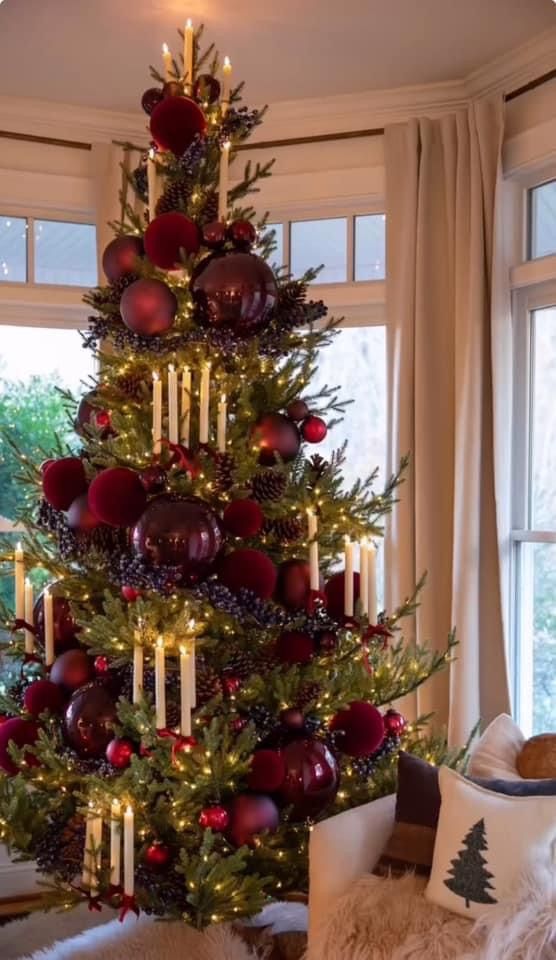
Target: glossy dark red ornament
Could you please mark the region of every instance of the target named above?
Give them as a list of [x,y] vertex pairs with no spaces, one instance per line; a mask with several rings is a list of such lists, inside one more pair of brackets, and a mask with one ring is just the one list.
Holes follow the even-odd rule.
[[125,467],[111,467],[100,472],[91,483],[88,493],[88,501],[90,509],[100,522],[113,526],[122,527],[130,526],[135,523],[144,511],[147,500],[145,489],[137,472]]
[[234,797],[229,807],[230,823],[227,833],[231,842],[237,847],[254,844],[256,836],[266,831],[274,832],[279,826],[279,812],[277,806],[271,798],[263,794],[252,794],[240,794]]
[[87,493],[83,493],[72,502],[67,512],[66,519],[68,525],[72,530],[82,533],[87,533],[95,529],[100,525],[100,521],[90,508]]
[[141,592],[132,586],[128,585],[123,585],[121,588],[121,594],[123,598],[129,603],[134,602],[141,596]]
[[302,437],[306,442],[313,443],[319,443],[327,436],[327,425],[320,417],[313,415],[308,415],[303,421],[300,428]]
[[[327,602],[327,611],[331,618],[340,623],[344,621],[344,592],[345,572],[341,571],[330,578],[326,584],[325,591]],[[358,572],[354,572],[353,576],[354,586],[354,604],[356,604],[360,595],[360,576]]]
[[115,735],[114,728],[117,722],[117,713],[115,704],[106,687],[102,683],[94,682],[78,689],[73,695],[65,712],[65,729],[68,742],[82,758],[99,758],[105,754],[106,748]]
[[247,782],[250,789],[263,793],[274,793],[282,786],[286,773],[286,769],[283,756],[279,751],[268,749],[262,749],[255,752],[251,760],[251,764]]
[[165,99],[169,97],[184,96],[184,92],[182,84],[177,81],[171,80],[165,82],[162,89],[162,98]]
[[222,683],[223,690],[225,694],[229,697],[234,696],[239,690],[241,686],[241,680],[239,677],[227,675],[223,678]]
[[[8,748],[11,741],[20,749],[25,747],[34,745],[38,737],[39,729],[36,723],[19,717],[6,719],[0,726],[0,767],[9,775],[15,775],[19,772],[19,768],[9,754]],[[27,766],[38,766],[39,760],[32,754],[28,751],[23,755]]]
[[409,723],[404,716],[396,710],[390,707],[383,716],[384,727],[386,736],[397,737],[401,737],[405,732]]
[[87,491],[87,482],[83,462],[79,457],[67,457],[53,461],[43,475],[43,489],[44,497],[53,508],[63,511],[68,510],[74,500],[81,494]]
[[253,427],[252,434],[253,445],[259,448],[259,463],[265,466],[272,466],[278,461],[278,457],[285,462],[289,462],[296,458],[299,451],[301,440],[297,426],[287,417],[278,413],[269,413],[262,416]]
[[270,320],[272,310],[277,298],[277,284],[271,269],[263,259],[253,254],[242,252],[234,252],[225,254],[217,254],[202,261],[194,272],[191,283],[191,289],[196,309],[195,315],[199,322],[209,326],[230,328],[239,337],[252,335],[264,328]]
[[227,224],[222,221],[213,221],[203,226],[202,231],[202,241],[205,246],[213,250],[217,250],[225,244],[227,233]]
[[167,474],[165,469],[161,466],[156,464],[145,468],[139,472],[139,478],[145,490],[149,495],[161,493],[164,491],[167,485]]
[[144,91],[141,100],[141,105],[144,111],[150,116],[155,107],[160,103],[163,98],[163,94],[161,89],[152,87]]
[[193,736],[183,736],[179,735],[175,739],[172,749],[173,756],[175,757],[181,753],[191,753],[198,744],[197,739]]
[[162,281],[155,279],[142,278],[133,283],[125,289],[120,302],[120,310],[123,321],[128,328],[140,336],[149,337],[160,335],[168,331],[173,325],[178,306],[176,297],[171,289]]
[[99,431],[102,440],[114,433],[111,426],[111,412],[98,403],[98,391],[90,391],[82,397],[77,410],[75,425],[76,433],[84,434],[84,427],[89,427]]
[[150,501],[143,514],[133,528],[131,538],[134,551],[154,564],[181,567],[185,579],[198,578],[208,573],[223,544],[223,534],[219,519],[208,504],[200,499],[164,494]]
[[105,676],[109,673],[110,669],[110,663],[108,658],[104,655],[99,655],[94,658],[94,666],[95,674],[100,677]]
[[368,756],[376,751],[384,741],[385,731],[383,718],[379,710],[372,704],[362,701],[354,701],[345,709],[339,711],[332,719],[330,723],[330,730],[340,734],[336,741],[341,751],[352,757],[361,757]]
[[298,422],[303,420],[309,415],[309,408],[305,401],[298,399],[288,405],[287,410],[287,416],[291,419]]
[[280,713],[280,721],[282,726],[289,731],[300,731],[304,729],[305,723],[305,718],[303,713],[300,709],[293,707],[283,709]]
[[207,105],[216,103],[220,97],[221,87],[220,83],[217,78],[209,74],[200,74],[197,78],[194,84],[193,93],[195,99]]
[[231,721],[231,728],[234,733],[240,733],[244,730],[248,723],[248,719],[246,717],[237,715]]
[[255,227],[250,221],[244,220],[235,220],[228,227],[228,237],[236,248],[247,250],[257,241],[257,231]]
[[93,679],[95,674],[93,660],[84,650],[76,649],[67,651],[56,658],[50,670],[50,678],[52,682],[59,685],[69,692],[73,692]]
[[47,710],[52,714],[56,714],[60,713],[64,705],[65,699],[64,693],[60,686],[48,679],[38,679],[29,685],[26,689],[24,694],[23,703],[26,711],[37,719],[43,712]]
[[272,595],[275,588],[277,573],[275,565],[268,555],[260,551],[246,548],[233,551],[222,558],[218,567],[219,580],[235,594],[242,589],[250,590],[262,599],[269,599]]
[[214,832],[222,832],[226,830],[229,824],[230,818],[228,811],[224,806],[216,805],[202,809],[198,819],[199,825],[204,829],[210,829]]
[[146,865],[152,870],[156,871],[164,869],[169,864],[171,857],[171,852],[169,847],[161,841],[155,841],[147,847],[144,857]]
[[278,660],[282,663],[289,665],[302,665],[310,662],[316,650],[316,645],[314,639],[306,633],[300,631],[291,630],[282,632],[276,642],[276,653]]
[[223,516],[223,522],[225,527],[228,532],[235,536],[245,538],[256,536],[261,531],[264,520],[264,514],[258,502],[250,499],[234,500],[226,506]]
[[275,599],[289,610],[298,610],[305,609],[310,592],[310,566],[307,561],[300,559],[291,559],[281,563],[278,568],[278,575],[275,593]]
[[[73,617],[68,599],[62,595],[57,594],[63,590],[63,584],[56,582],[48,586],[52,595],[53,603],[54,653],[58,655],[75,647],[78,641],[77,636],[80,630]],[[44,590],[38,597],[34,607],[33,616],[33,621],[36,632],[37,639],[40,645],[44,647]]]
[[195,101],[187,97],[178,96],[165,98],[155,106],[151,114],[150,127],[152,136],[159,149],[172,151],[176,156],[181,156],[193,142],[197,136],[204,134],[206,129],[206,117]]
[[281,750],[285,768],[285,778],[279,790],[280,799],[287,805],[292,805],[291,817],[295,820],[300,820],[320,814],[332,801],[335,797],[339,786],[340,776],[338,765],[334,756],[326,744],[312,737],[295,739]]
[[106,748],[106,758],[111,765],[118,769],[125,769],[130,765],[132,756],[135,754],[135,747],[132,741],[126,738],[120,738],[114,737],[108,744]]
[[150,221],[144,236],[144,244],[147,257],[155,266],[165,270],[172,270],[182,266],[183,258],[195,253],[199,250],[200,242],[200,234],[199,229],[193,221],[183,213],[176,211],[170,211],[159,215]]
[[141,237],[133,235],[117,237],[108,244],[104,251],[102,259],[102,268],[107,278],[111,283],[115,283],[126,277],[130,276],[136,273],[139,259],[143,256],[143,243]]

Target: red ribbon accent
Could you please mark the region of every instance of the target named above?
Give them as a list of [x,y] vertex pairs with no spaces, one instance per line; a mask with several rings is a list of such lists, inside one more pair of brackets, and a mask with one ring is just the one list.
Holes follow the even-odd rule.
[[102,909],[99,896],[93,896],[95,897],[89,895],[88,902],[88,907],[89,911],[93,911],[100,912],[103,910]]
[[138,918],[140,912],[134,895],[130,895],[124,894],[120,913],[118,921],[123,922],[128,912],[133,912]]
[[172,455],[170,461],[170,465],[176,465],[181,470],[190,474],[193,479],[200,474],[200,469],[191,450],[183,445],[172,443],[165,438],[161,438],[161,443],[169,449]]
[[37,631],[33,625],[29,623],[24,619],[20,618],[15,618],[13,622],[13,626],[11,628],[11,632],[14,633],[18,631],[23,629],[27,631],[32,633],[36,638],[37,634]]
[[318,609],[326,607],[327,600],[326,595],[323,591],[310,589],[306,603],[306,611],[308,615],[314,615]]
[[179,734],[172,730],[168,728],[162,728],[156,731],[158,737],[164,738],[172,738],[176,739],[179,735]]

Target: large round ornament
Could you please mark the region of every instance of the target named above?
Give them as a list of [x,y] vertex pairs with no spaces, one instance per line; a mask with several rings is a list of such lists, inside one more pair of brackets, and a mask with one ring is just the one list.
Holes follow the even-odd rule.
[[125,467],[113,467],[101,471],[91,483],[88,493],[88,503],[92,512],[100,522],[117,527],[125,527],[134,524],[142,514],[147,501],[145,489],[137,472]]
[[139,236],[130,235],[117,237],[108,244],[104,251],[102,259],[102,268],[108,280],[113,283],[136,273],[138,260],[143,254],[143,242]]
[[144,512],[132,530],[131,538],[135,552],[149,559],[154,565],[181,566],[184,578],[197,579],[208,572],[223,545],[223,534],[219,519],[208,504],[198,498],[164,494],[151,500]]
[[[63,591],[63,583],[52,583],[48,588],[52,594],[53,612],[54,653],[58,655],[75,647],[78,641],[76,635],[81,631],[73,617],[68,599],[62,595],[57,595],[57,591]],[[35,603],[33,613],[33,621],[38,642],[44,647],[45,632],[44,617],[44,590],[38,597]]]
[[[338,622],[342,622],[344,618],[344,588],[345,572],[342,571],[333,575],[327,582],[325,587],[325,591],[327,606],[327,611],[331,618]],[[353,573],[354,595],[354,603],[357,603],[360,595],[360,575],[357,571]]]
[[257,835],[265,831],[275,832],[279,824],[279,812],[277,806],[271,798],[263,794],[254,794],[240,794],[234,797],[229,808],[230,820],[228,835],[232,843],[237,847],[245,845],[253,846]]
[[206,258],[200,263],[192,278],[191,289],[196,308],[196,316],[200,322],[209,326],[230,328],[239,336],[249,336],[264,328],[270,320],[271,312],[277,297],[277,284],[271,269],[263,259],[253,254],[242,252],[234,252]]
[[249,590],[262,599],[269,599],[273,594],[276,582],[277,573],[275,565],[268,555],[258,550],[245,548],[236,550],[226,555],[220,562],[218,572],[220,581],[230,590],[235,593],[243,589]]
[[[35,722],[18,717],[5,720],[0,726],[0,768],[10,775],[15,775],[19,772],[19,768],[8,752],[8,746],[11,741],[19,748],[34,745],[38,737],[39,730]],[[28,766],[36,766],[40,763],[32,753],[25,753],[24,758]]]
[[93,682],[79,689],[74,693],[66,710],[65,717],[66,738],[81,758],[100,758],[104,754],[109,743],[115,735],[114,727],[117,722],[117,713],[115,703],[103,684]]
[[251,790],[267,793],[272,793],[278,790],[283,784],[286,773],[285,761],[280,751],[269,749],[262,749],[255,752],[252,758],[248,778],[248,785]]
[[325,743],[310,737],[295,739],[280,751],[285,765],[285,778],[279,790],[279,797],[284,803],[293,807],[291,814],[292,819],[299,820],[321,813],[335,797],[339,786],[340,775],[336,759]]
[[67,510],[75,499],[87,490],[87,482],[83,462],[79,457],[67,457],[56,460],[49,465],[42,478],[44,496],[48,503],[57,510],[63,511]]
[[352,757],[361,757],[368,756],[376,751],[382,744],[385,734],[385,728],[383,718],[379,710],[372,704],[362,701],[354,701],[345,709],[339,711],[332,719],[330,723],[330,730],[338,733],[338,745],[341,751]]
[[91,511],[87,493],[83,493],[72,502],[67,513],[66,518],[68,527],[77,532],[83,533],[87,533],[100,526],[100,521],[96,515]]
[[281,563],[278,568],[278,575],[274,598],[290,610],[300,610],[305,608],[310,595],[310,565],[306,560],[298,559],[291,559]]
[[182,252],[187,256],[198,252],[200,244],[200,232],[196,224],[184,214],[173,210],[159,215],[150,221],[144,236],[144,244],[147,257],[157,267],[167,270],[172,270],[182,265]]
[[150,337],[162,334],[169,330],[173,325],[177,309],[177,300],[171,289],[160,280],[143,278],[136,281],[126,288],[121,298],[120,309],[122,319],[126,326],[135,333],[141,336]]
[[253,444],[259,448],[259,462],[264,466],[273,466],[277,461],[277,455],[285,462],[291,462],[298,455],[301,439],[297,426],[287,417],[279,413],[267,413],[260,418],[255,425],[252,432]]
[[206,119],[201,109],[191,98],[179,97],[166,97],[155,106],[151,114],[150,128],[153,139],[160,150],[170,150],[177,156],[181,156],[194,140],[196,136],[204,134],[206,127]]
[[46,709],[53,714],[59,713],[63,707],[65,699],[63,691],[57,684],[48,679],[37,679],[26,688],[23,699],[25,710],[37,719]]
[[276,642],[276,654],[279,661],[284,664],[289,665],[303,665],[310,662],[316,650],[316,644],[314,639],[308,634],[298,630],[288,630],[281,633]]
[[255,536],[261,531],[264,520],[264,515],[260,506],[256,501],[249,499],[242,499],[230,502],[226,507],[223,514],[223,522],[225,527],[228,532],[237,537],[246,538]]
[[68,650],[56,658],[51,668],[50,675],[52,682],[71,692],[86,684],[93,679],[95,675],[93,659],[82,649]]

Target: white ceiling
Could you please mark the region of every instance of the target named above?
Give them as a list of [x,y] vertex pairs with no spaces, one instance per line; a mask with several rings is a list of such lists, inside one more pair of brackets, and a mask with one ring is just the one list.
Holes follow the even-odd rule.
[[188,16],[205,23],[210,37],[233,61],[236,77],[245,78],[251,103],[272,102],[458,79],[556,24],[556,6],[552,0],[5,0],[0,5],[0,93],[119,110],[136,110],[141,92],[149,83],[148,64],[158,63],[161,42],[179,45],[175,28]]

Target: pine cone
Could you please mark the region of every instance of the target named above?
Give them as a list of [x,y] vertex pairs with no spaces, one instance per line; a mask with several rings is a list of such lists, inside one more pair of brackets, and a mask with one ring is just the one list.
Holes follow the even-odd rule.
[[241,680],[245,680],[255,672],[256,668],[255,660],[251,652],[240,650],[234,652],[226,664],[223,672],[226,675],[234,676]]
[[137,373],[131,373],[129,374],[123,374],[116,377],[115,382],[116,388],[127,396],[133,399],[139,399],[142,395],[142,385],[146,382],[144,377]]
[[181,211],[186,210],[191,194],[191,182],[187,179],[185,180],[176,180],[169,183],[156,204],[156,214],[158,215],[176,210]]
[[148,184],[147,169],[145,165],[140,165],[131,173],[131,179],[133,187],[143,203],[148,203]]
[[233,483],[233,479],[234,457],[229,453],[217,453],[214,458],[215,472],[214,479],[217,489],[221,491],[225,491],[231,487]]
[[218,217],[219,202],[217,193],[211,193],[207,198],[198,219],[202,224],[214,222]]
[[67,882],[71,881],[80,870],[82,865],[85,839],[85,821],[83,817],[75,815],[64,823],[63,817],[59,816],[53,819],[42,835],[36,850],[36,860],[42,872],[60,874]]
[[279,518],[272,521],[272,532],[276,538],[282,541],[293,541],[301,538],[304,532],[304,528],[302,522],[296,517],[290,518]]
[[214,697],[222,693],[223,689],[221,680],[217,673],[209,667],[205,666],[198,666],[196,676],[196,692],[198,705],[202,706]]
[[271,470],[265,470],[254,475],[252,482],[252,494],[253,498],[260,502],[269,501],[277,501],[281,499],[285,491],[287,484],[287,479],[284,473]]
[[309,459],[311,469],[309,481],[309,487],[314,488],[329,467],[329,463],[319,454],[315,454]]

